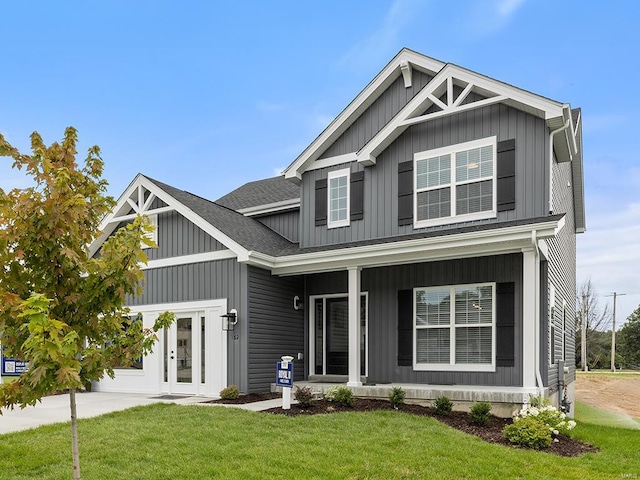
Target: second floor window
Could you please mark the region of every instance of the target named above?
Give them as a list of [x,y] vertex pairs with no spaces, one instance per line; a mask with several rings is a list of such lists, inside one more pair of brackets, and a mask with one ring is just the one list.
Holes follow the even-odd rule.
[[415,227],[420,227],[445,223],[453,218],[460,220],[473,220],[493,217],[496,213],[496,182],[495,178],[496,138],[493,137],[418,153],[414,154],[414,196],[414,211]]
[[350,172],[348,168],[328,173],[328,228],[345,226],[349,225],[349,180]]

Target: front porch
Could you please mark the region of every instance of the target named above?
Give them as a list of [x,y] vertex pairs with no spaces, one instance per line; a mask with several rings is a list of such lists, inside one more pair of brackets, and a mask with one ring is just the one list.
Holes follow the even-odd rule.
[[[364,383],[360,386],[348,386],[353,392],[356,397],[387,399],[392,388],[400,386],[406,393],[406,402],[428,405],[438,397],[445,396],[454,401],[453,409],[457,411],[468,411],[473,402],[491,402],[493,415],[504,418],[510,418],[515,410],[519,409],[533,397],[539,393],[537,388],[493,386],[438,385],[406,383]],[[309,381],[303,381],[295,382],[295,387],[310,387],[318,396],[322,395],[327,388],[338,385],[347,386],[348,376],[332,376],[328,378],[316,378]],[[276,392],[281,392],[282,388],[272,384],[271,391]]]

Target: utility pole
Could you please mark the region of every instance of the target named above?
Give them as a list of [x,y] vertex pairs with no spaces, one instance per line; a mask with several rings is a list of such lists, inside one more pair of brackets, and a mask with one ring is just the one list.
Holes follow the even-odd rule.
[[607,295],[613,297],[613,303],[612,326],[612,335],[611,358],[611,371],[615,373],[616,371],[615,363],[616,341],[616,329],[615,325],[616,311],[616,302],[617,296],[622,296],[627,294],[618,294],[617,292],[613,292],[612,295]]
[[582,301],[581,310],[582,314],[581,323],[581,359],[582,371],[587,371],[588,369],[586,361],[587,357],[587,351],[586,353],[587,345],[586,337],[587,331],[587,311],[586,300],[587,296],[583,294],[582,297]]

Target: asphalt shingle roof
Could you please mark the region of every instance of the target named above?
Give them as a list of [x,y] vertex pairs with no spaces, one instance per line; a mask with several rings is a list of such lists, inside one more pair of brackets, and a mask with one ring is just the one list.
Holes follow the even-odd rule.
[[275,203],[300,198],[300,187],[282,176],[251,182],[250,182],[217,199],[215,203],[237,211],[242,209]]

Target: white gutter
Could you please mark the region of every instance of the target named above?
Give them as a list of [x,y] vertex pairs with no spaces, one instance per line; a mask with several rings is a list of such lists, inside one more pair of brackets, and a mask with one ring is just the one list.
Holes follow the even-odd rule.
[[553,144],[554,136],[570,127],[570,119],[568,119],[563,126],[557,129],[550,132],[550,139],[549,146],[550,144],[549,153],[549,213],[553,213],[553,196],[552,198],[553,190]]

